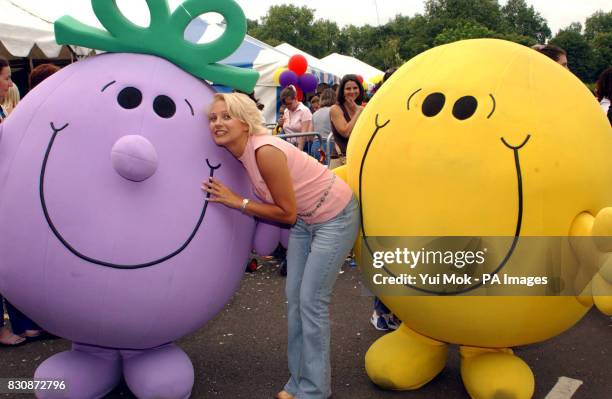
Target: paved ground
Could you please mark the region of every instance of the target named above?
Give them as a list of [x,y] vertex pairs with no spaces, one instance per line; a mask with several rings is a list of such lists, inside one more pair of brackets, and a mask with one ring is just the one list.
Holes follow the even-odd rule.
[[[193,398],[238,398],[271,399],[288,378],[285,359],[286,345],[286,326],[284,294],[284,278],[280,277],[274,265],[265,265],[257,273],[245,275],[240,289],[233,300],[217,318],[197,332],[181,340],[179,344],[191,356],[196,372],[196,383],[193,393]],[[468,397],[461,383],[457,350],[453,348],[446,368],[435,380],[416,392],[384,392],[368,381],[363,364],[364,355],[371,343],[383,333],[374,330],[368,321],[372,307],[372,298],[363,295],[358,269],[345,268],[336,285],[331,307],[332,319],[332,366],[334,399],[459,399]],[[572,397],[576,399],[612,399],[612,320],[593,310],[573,329],[545,343],[518,349],[517,353],[532,367],[536,377],[536,398],[544,398],[562,375],[585,382]],[[66,341],[60,339],[34,343],[18,348],[0,349],[0,377],[31,377],[38,364],[51,354],[67,349],[69,345]],[[123,384],[106,398],[133,398],[128,389]],[[556,397],[564,399],[570,396]]]

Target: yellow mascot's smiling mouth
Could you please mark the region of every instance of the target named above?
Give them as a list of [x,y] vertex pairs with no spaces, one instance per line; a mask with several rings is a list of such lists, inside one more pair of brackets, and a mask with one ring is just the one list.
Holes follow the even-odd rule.
[[[523,215],[523,186],[519,154],[519,150],[523,148],[532,136],[528,134],[522,143],[517,146],[510,145],[502,136],[500,139],[505,146],[513,151],[514,155],[518,189],[518,211],[515,231],[512,243],[506,254],[493,272],[489,273],[490,276],[497,275],[507,263],[512,255],[518,243],[520,234]],[[375,121],[376,128],[366,146],[359,170],[359,186],[360,212],[363,241],[370,255],[373,256],[373,252],[368,242],[368,236],[366,230],[363,212],[364,205],[363,190],[363,178],[367,156],[377,134],[389,124],[392,120],[388,120],[382,124],[379,123],[379,114],[376,114]],[[442,296],[458,295],[472,291],[482,286],[484,282],[480,281],[478,283],[451,291],[437,291],[409,284],[405,284],[405,286],[424,293]],[[398,277],[386,265],[381,268],[391,277]]]

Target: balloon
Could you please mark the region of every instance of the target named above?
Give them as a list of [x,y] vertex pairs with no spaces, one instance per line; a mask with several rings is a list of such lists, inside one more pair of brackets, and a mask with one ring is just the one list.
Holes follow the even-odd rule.
[[299,54],[296,54],[289,59],[288,66],[289,70],[293,71],[294,72],[299,76],[305,73],[307,69],[308,65],[308,63],[305,57]]
[[373,84],[377,84],[381,82],[382,82],[383,78],[384,78],[384,74],[379,74],[374,76],[369,79],[369,82]]
[[280,76],[283,72],[289,70],[285,67],[280,67],[282,68],[278,68],[274,73],[273,78],[274,83],[280,85]]
[[303,99],[303,92],[301,88],[299,87],[295,87],[297,91],[297,95],[296,96],[297,100],[301,102]]
[[313,74],[307,73],[300,76],[299,75],[298,81],[299,87],[306,93],[314,92],[317,88],[318,82],[317,78]]
[[298,83],[298,77],[294,71],[288,70],[286,70],[280,74],[279,78],[279,82],[282,87],[286,87],[290,85],[292,85],[296,86]]

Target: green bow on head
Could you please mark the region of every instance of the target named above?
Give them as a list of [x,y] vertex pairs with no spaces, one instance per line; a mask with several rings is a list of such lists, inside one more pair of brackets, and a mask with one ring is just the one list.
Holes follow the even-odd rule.
[[[150,26],[146,28],[135,25],[122,14],[114,0],[92,0],[93,9],[97,17],[107,31],[88,26],[69,16],[63,16],[55,22],[56,43],[77,45],[112,52],[124,52],[150,54],[162,57],[172,62],[188,72],[202,79],[225,85],[247,92],[252,92],[260,74],[255,71],[215,63],[232,54],[240,45],[245,37],[247,28],[245,14],[234,0],[186,0],[171,15],[167,0],[146,0],[150,11]],[[222,36],[210,43],[196,44],[184,40],[184,32],[189,23],[198,16],[209,12],[220,13],[226,19],[226,29]]]

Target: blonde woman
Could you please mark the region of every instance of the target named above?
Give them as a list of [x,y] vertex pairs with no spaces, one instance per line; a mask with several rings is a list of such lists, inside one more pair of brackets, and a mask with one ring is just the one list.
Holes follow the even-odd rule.
[[290,378],[276,398],[285,399],[328,398],[331,394],[330,342],[329,304],[332,290],[340,268],[356,237],[359,223],[358,204],[347,184],[315,160],[289,143],[268,134],[262,125],[263,119],[253,102],[243,94],[216,94],[208,113],[211,135],[216,144],[224,147],[242,163],[254,187],[255,198],[241,198],[216,178],[203,182],[202,189],[212,195],[209,200],[257,217],[291,225],[287,257],[286,293],[288,301],[288,358]]
[[1,105],[7,117],[12,112],[17,105],[20,100],[20,95],[19,90],[15,84],[9,87],[6,95],[3,100]]

